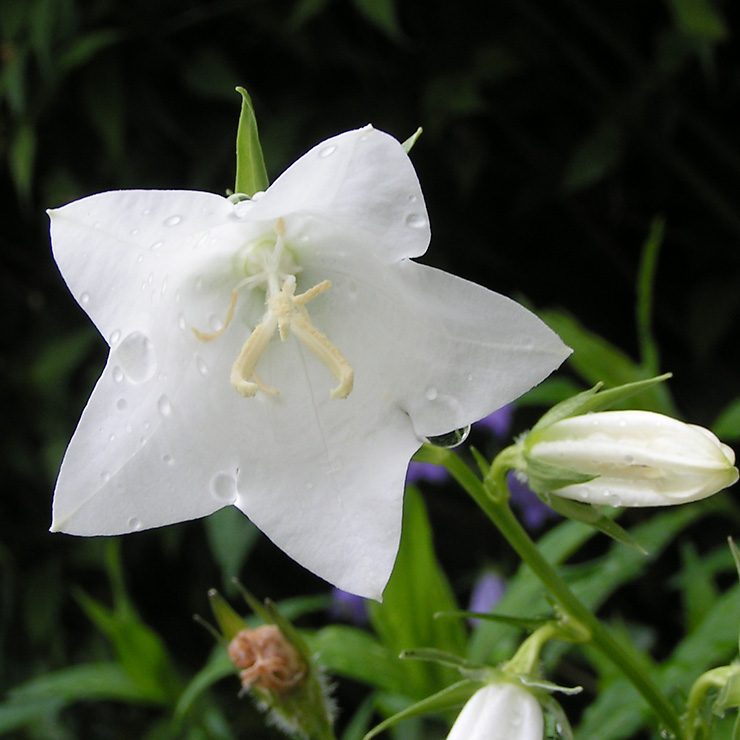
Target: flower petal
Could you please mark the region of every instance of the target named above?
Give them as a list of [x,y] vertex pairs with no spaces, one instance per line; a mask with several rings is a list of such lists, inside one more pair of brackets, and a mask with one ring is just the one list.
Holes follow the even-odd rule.
[[[301,214],[308,218],[301,223],[301,233],[311,241],[312,257],[322,253],[334,254],[338,251],[366,251],[371,248],[373,257],[385,262],[422,255],[428,247],[430,231],[427,213],[418,179],[409,159],[398,140],[369,126],[330,138],[309,151],[284,172],[255,203],[249,217],[260,220],[273,220],[293,214]],[[342,235],[341,241],[334,238],[338,233]]]
[[316,259],[302,275],[306,285],[328,277],[333,285],[326,298],[310,304],[313,321],[338,346],[355,370],[355,389],[371,383],[373,403],[395,402],[409,415],[419,438],[439,435],[472,423],[511,401],[544,379],[570,355],[570,349],[536,316],[512,300],[447,273],[406,260],[392,266],[363,261],[334,262]]

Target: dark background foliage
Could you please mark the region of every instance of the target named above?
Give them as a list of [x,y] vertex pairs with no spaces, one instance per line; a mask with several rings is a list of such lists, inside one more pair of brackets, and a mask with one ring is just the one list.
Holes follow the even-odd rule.
[[[106,650],[71,596],[79,587],[105,600],[104,542],[47,534],[53,484],[59,460],[106,355],[105,346],[66,290],[51,258],[44,210],[101,190],[124,188],[186,188],[222,192],[233,186],[238,84],[250,90],[271,177],[326,136],[370,122],[403,140],[421,125],[425,131],[412,152],[431,215],[434,241],[424,260],[542,308],[558,307],[636,358],[639,350],[635,325],[635,286],[643,243],[656,216],[666,222],[654,293],[654,330],[663,370],[671,370],[680,414],[709,426],[739,393],[737,335],[740,306],[740,135],[740,63],[729,3],[700,0],[498,0],[177,0],[1,0],[0,5],[0,375],[2,406],[0,540],[0,689]],[[132,536],[123,543],[124,565],[135,601],[184,665],[196,669],[209,649],[209,639],[190,625],[190,613],[205,610],[205,589],[222,581],[204,525],[197,522]],[[279,598],[326,589],[261,538],[241,575],[257,593]],[[460,533],[478,530],[472,509],[453,505],[456,521],[438,540],[455,589],[464,597],[474,569],[503,548],[460,553]],[[99,714],[70,720],[77,737],[115,737]],[[436,488],[432,504],[444,515],[450,506]],[[132,709],[123,726],[144,721]]]

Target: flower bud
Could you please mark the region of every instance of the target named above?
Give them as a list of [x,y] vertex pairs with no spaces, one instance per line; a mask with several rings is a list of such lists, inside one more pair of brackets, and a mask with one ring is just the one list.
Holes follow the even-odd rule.
[[551,492],[563,497],[595,504],[638,507],[675,505],[705,498],[735,483],[738,479],[734,451],[706,429],[651,412],[632,410],[590,413],[561,419],[529,434],[523,441],[523,473],[536,477],[538,493]]
[[520,685],[511,683],[498,683],[485,686],[477,691],[462,709],[452,728],[447,740],[542,740],[544,725],[542,709],[537,699],[528,691]]

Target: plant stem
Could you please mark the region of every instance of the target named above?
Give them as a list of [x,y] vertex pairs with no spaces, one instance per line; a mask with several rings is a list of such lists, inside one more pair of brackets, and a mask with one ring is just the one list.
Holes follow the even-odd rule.
[[592,644],[602,651],[634,686],[652,708],[663,724],[677,739],[683,735],[679,718],[673,706],[648,675],[641,664],[634,648],[621,645],[597,618],[574,594],[544,557],[512,512],[509,506],[505,480],[506,468],[502,465],[496,470],[496,460],[492,467],[492,474],[485,479],[496,486],[496,496],[492,496],[483,483],[463,461],[451,450],[425,445],[414,459],[443,465],[453,477],[475,501],[491,520],[512,547],[557,600],[564,611],[581,624],[590,634]]

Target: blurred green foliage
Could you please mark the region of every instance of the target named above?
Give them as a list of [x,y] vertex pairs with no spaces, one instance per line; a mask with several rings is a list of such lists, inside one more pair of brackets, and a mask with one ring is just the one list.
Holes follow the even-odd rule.
[[[728,441],[740,439],[740,208],[740,60],[730,4],[721,0],[503,0],[499,2],[419,0],[4,0],[0,1],[0,382],[2,386],[2,495],[0,499],[0,694],[0,732],[28,739],[191,738],[274,737],[248,701],[236,701],[237,682],[205,690],[223,671],[208,635],[190,623],[190,614],[206,610],[206,591],[239,573],[252,591],[280,600],[300,594],[324,594],[328,589],[281,554],[236,511],[122,539],[119,565],[107,542],[47,533],[53,485],[60,458],[105,357],[105,346],[66,290],[50,256],[45,209],[94,192],[127,187],[190,188],[224,193],[235,185],[234,142],[242,84],[253,98],[270,178],[324,137],[370,122],[404,140],[422,125],[425,130],[412,152],[430,209],[434,240],[425,260],[523,300],[539,310],[577,351],[564,373],[531,394],[515,415],[516,432],[537,417],[529,406],[549,403],[600,380],[614,385],[673,370],[671,385],[641,402],[721,430]],[[716,501],[644,521],[641,513],[621,521],[641,543],[653,542],[650,559],[614,544],[605,555],[603,541],[578,524],[560,523],[543,538],[550,559],[562,563],[579,594],[668,663],[654,672],[663,685],[685,692],[700,654],[704,663],[732,659],[737,647],[737,585],[730,587],[731,560],[720,541],[738,527],[738,508],[725,493]],[[463,627],[428,623],[430,603],[413,601],[420,613],[397,629],[392,620],[407,620],[413,590],[401,588],[372,614],[373,631],[328,624],[324,613],[306,612],[300,621],[340,676],[338,694],[346,740],[359,737],[370,722],[441,684],[387,657],[402,634],[448,650],[467,645]],[[441,485],[424,489],[441,568],[427,599],[464,604],[478,572],[492,562],[511,579],[503,611],[521,615],[548,608],[536,583],[517,564],[468,502]],[[642,710],[622,711],[628,689],[595,655],[553,653],[552,669],[587,686],[587,702],[568,701],[573,718],[598,694],[583,716],[583,737],[636,737]],[[517,634],[510,626],[485,624],[467,647],[471,655],[505,658]],[[393,731],[407,738],[443,736],[443,726],[411,722]],[[416,542],[431,563],[429,533]],[[694,597],[681,601],[673,587],[680,583]],[[364,658],[346,664],[347,650]]]

